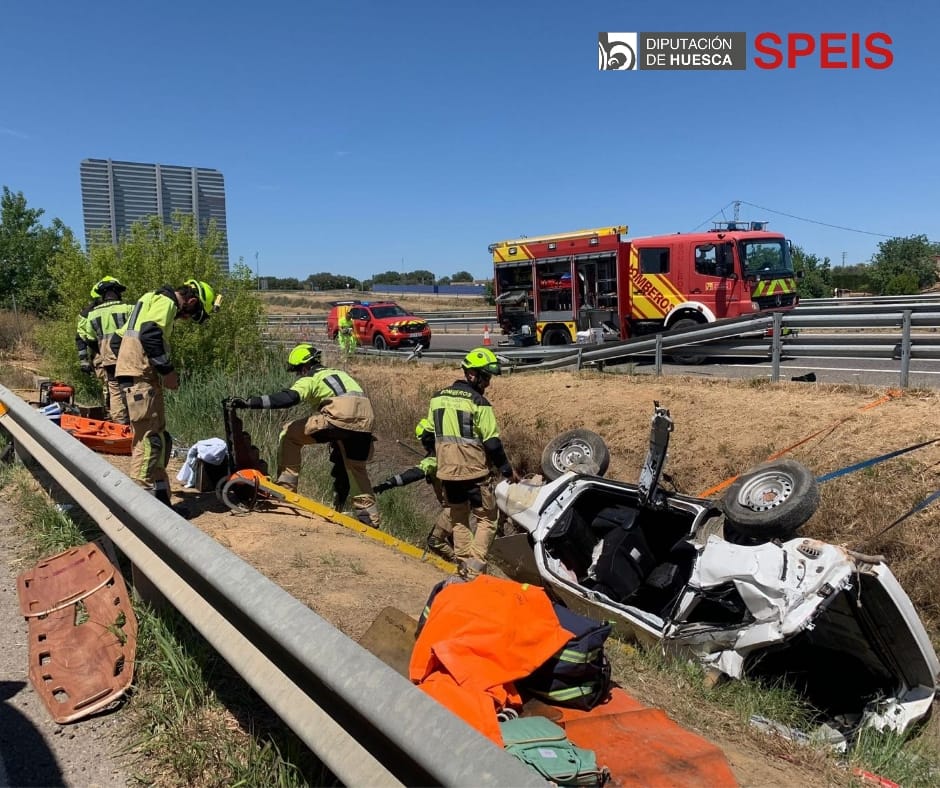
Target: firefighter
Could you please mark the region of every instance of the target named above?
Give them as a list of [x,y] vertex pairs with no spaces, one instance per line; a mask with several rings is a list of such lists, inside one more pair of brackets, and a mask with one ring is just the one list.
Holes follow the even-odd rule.
[[348,313],[348,308],[340,314],[338,321],[338,341],[343,352],[347,355],[355,353],[358,343],[354,330],[353,324]]
[[418,464],[385,480],[374,488],[375,493],[379,494],[394,487],[404,486],[423,479],[432,486],[441,508],[427,539],[428,548],[451,562],[455,560],[453,545],[453,528],[450,517],[450,509],[444,497],[441,483],[437,476],[437,462],[435,452],[435,435],[433,425],[425,418],[420,421],[415,429],[415,435],[424,448],[426,455]]
[[101,303],[90,311],[83,322],[79,326],[79,334],[93,358],[95,366],[104,372],[104,387],[110,420],[120,424],[129,424],[126,406],[123,395],[114,373],[117,358],[111,347],[111,340],[116,331],[123,327],[132,308],[130,304],[123,303],[121,297],[126,288],[117,278],[105,275],[92,289],[92,295],[99,299]]
[[[438,477],[441,481],[445,499],[450,508],[455,556],[462,575],[470,579],[486,571],[486,556],[496,533],[496,507],[492,484],[492,468],[507,478],[518,481],[518,476],[506,456],[492,408],[484,394],[493,376],[501,374],[500,362],[489,348],[479,347],[467,353],[462,364],[464,378],[434,394],[430,402],[428,419],[434,426]],[[475,532],[470,529],[471,512],[476,520]]]
[[95,365],[96,357],[85,338],[89,331],[87,321],[89,313],[101,304],[101,298],[97,292],[97,285],[91,289],[91,301],[85,305],[79,313],[76,326],[75,343],[81,372],[87,375],[95,375],[102,383],[105,393],[107,393],[106,379],[100,365]]
[[287,367],[299,376],[291,388],[267,395],[230,399],[232,408],[265,409],[284,409],[306,402],[314,408],[315,414],[286,423],[279,436],[276,483],[293,491],[297,489],[301,467],[303,446],[317,443],[329,443],[334,493],[333,508],[341,512],[351,492],[354,512],[359,519],[375,527],[382,525],[372,484],[367,471],[367,462],[372,458],[374,414],[371,402],[358,383],[346,372],[326,367],[322,363],[322,352],[310,343],[302,343],[290,350]]
[[206,282],[190,279],[178,287],[166,285],[157,290],[146,293],[137,301],[123,327],[113,334],[111,346],[116,356],[115,376],[125,396],[129,419],[134,431],[130,475],[137,483],[151,491],[157,499],[184,517],[190,516],[185,506],[171,504],[169,480],[166,471],[172,446],[172,439],[166,428],[163,388],[174,390],[178,388],[178,376],[171,362],[169,341],[175,319],[188,319],[198,324],[204,323],[217,308],[219,302],[212,287]]

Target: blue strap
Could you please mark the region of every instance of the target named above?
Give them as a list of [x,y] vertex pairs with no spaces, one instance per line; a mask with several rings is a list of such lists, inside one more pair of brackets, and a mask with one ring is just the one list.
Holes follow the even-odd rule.
[[890,530],[908,518],[924,509],[940,497],[940,490],[937,490],[921,501],[908,511],[878,533],[871,537],[867,541],[873,540],[882,536]]
[[845,467],[841,469],[817,477],[816,482],[821,483],[874,465],[887,460],[904,454],[940,441],[940,437],[918,444],[901,449]]

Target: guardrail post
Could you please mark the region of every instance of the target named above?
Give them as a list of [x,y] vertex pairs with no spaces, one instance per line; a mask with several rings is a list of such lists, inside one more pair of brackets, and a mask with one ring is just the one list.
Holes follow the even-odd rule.
[[780,367],[782,348],[782,320],[783,316],[781,312],[775,312],[772,317],[773,321],[772,328],[772,364],[771,381],[775,383],[780,381]]
[[656,341],[655,356],[655,372],[656,376],[662,376],[663,354],[662,342],[664,336],[660,333],[655,336]]
[[577,356],[577,369],[579,372],[582,368],[582,359],[583,347],[578,347]]
[[904,310],[902,314],[901,360],[900,371],[900,385],[902,389],[909,387],[910,364],[911,360],[911,342],[912,310]]

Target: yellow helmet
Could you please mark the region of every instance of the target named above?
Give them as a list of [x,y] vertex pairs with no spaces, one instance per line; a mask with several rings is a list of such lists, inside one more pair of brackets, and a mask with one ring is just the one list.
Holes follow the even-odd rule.
[[212,287],[206,282],[194,279],[189,279],[184,282],[184,286],[190,287],[195,292],[202,307],[202,311],[192,317],[194,323],[199,323],[205,322],[211,314],[217,310],[222,296],[217,297]]
[[102,298],[104,294],[107,290],[114,290],[120,294],[127,288],[117,278],[106,275],[92,287],[90,294],[92,298]]
[[293,348],[289,353],[288,362],[288,368],[296,372],[305,366],[311,365],[318,366],[321,364],[322,356],[322,352],[310,343],[301,343]]
[[479,347],[470,351],[465,357],[462,364],[463,369],[469,371],[477,371],[484,372],[490,375],[501,375],[501,366],[498,358],[489,348],[483,347]]

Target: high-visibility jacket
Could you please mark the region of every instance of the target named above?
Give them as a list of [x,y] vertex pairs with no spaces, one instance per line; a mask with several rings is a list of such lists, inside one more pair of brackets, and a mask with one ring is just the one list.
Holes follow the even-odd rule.
[[325,417],[327,422],[335,427],[352,431],[371,433],[374,425],[374,414],[371,402],[358,383],[347,372],[323,367],[318,367],[309,374],[298,378],[290,389],[266,395],[249,397],[246,401],[246,406],[251,409],[286,409],[305,402]]
[[123,328],[117,329],[112,340],[112,350],[120,342],[115,371],[117,377],[140,377],[155,371],[164,376],[173,371],[170,355],[169,341],[174,321],[179,310],[179,304],[173,286],[166,285],[158,290],[144,294],[134,306]]
[[479,479],[488,475],[491,466],[497,468],[506,476],[511,476],[512,469],[506,457],[491,404],[465,380],[458,380],[452,386],[436,392],[430,402],[428,420],[434,425],[437,462],[437,477],[443,481],[459,481]]
[[100,354],[102,366],[115,366],[117,359],[111,347],[111,340],[116,331],[124,326],[134,306],[116,300],[109,300],[102,303],[90,311],[85,319],[84,324],[79,326],[79,333],[94,353]]
[[95,354],[94,349],[89,347],[86,337],[88,332],[87,321],[89,313],[101,303],[100,299],[94,299],[85,306],[80,312],[77,319],[75,341],[78,357],[80,363],[91,363]]
[[357,381],[344,371],[327,368],[318,368],[309,375],[299,378],[291,387],[291,391],[296,392],[300,399],[325,416],[328,422],[336,427],[357,432],[372,432],[375,418],[371,402]]

